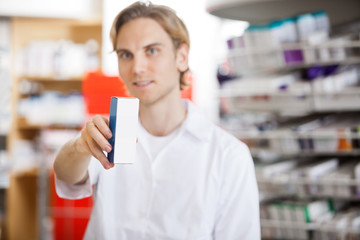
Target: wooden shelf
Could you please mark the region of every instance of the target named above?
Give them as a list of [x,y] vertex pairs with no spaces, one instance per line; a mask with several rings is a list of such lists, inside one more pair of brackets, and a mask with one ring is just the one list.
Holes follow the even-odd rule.
[[[77,44],[83,44],[91,39],[95,39],[100,46],[102,46],[102,26],[101,19],[91,19],[81,20],[58,18],[15,17],[11,19],[11,60],[10,66],[18,66],[18,58],[20,52],[32,42],[43,42],[47,41],[52,42],[67,40]],[[83,76],[69,77],[63,77],[59,74],[55,74],[51,76],[27,76],[25,71],[22,73],[17,71],[17,68],[13,67],[10,73],[13,79],[12,86],[12,125],[9,133],[8,144],[9,153],[13,154],[18,140],[24,140],[35,141],[42,129],[49,129],[80,130],[82,126],[77,124],[48,124],[44,125],[38,124],[30,124],[23,118],[19,115],[19,104],[24,96],[20,92],[21,87],[27,88],[23,85],[25,79],[30,83],[31,87],[30,91],[39,91],[39,94],[44,91],[55,91],[63,93],[77,93],[82,91],[82,84]],[[9,239],[38,239],[41,223],[37,220],[42,218],[37,210],[37,201],[43,197],[36,193],[42,193],[40,188],[43,182],[38,187],[39,175],[42,175],[40,169],[31,170],[19,173],[20,177],[13,174],[10,175],[10,184],[8,196],[8,202],[12,203],[9,207],[8,211],[7,228]],[[98,48],[97,54],[101,65],[101,47]],[[45,159],[49,156],[42,153]],[[55,111],[58,106],[54,103]]]
[[56,129],[80,129],[81,127],[80,125],[72,124],[51,124],[47,125],[35,124],[29,124],[25,118],[18,118],[18,128],[21,130],[38,130],[47,128]]
[[102,18],[100,17],[91,17],[93,18],[84,19],[74,20],[74,22],[72,24],[73,27],[101,27],[102,25]]
[[76,77],[72,77],[68,78],[64,77],[65,78],[53,76],[19,76],[18,78],[22,80],[25,80],[39,82],[49,82],[64,83],[77,82],[81,82],[83,81],[83,77],[82,76]]
[[[40,91],[58,91],[64,93],[64,94],[74,92],[81,92],[82,89],[83,77],[76,77],[65,79],[61,79],[54,77],[50,76],[48,77],[40,76],[41,77],[35,76],[21,76],[18,78],[20,82],[21,81],[27,80],[27,81],[35,83],[39,83],[41,86]],[[23,97],[28,95],[22,95],[19,97]]]

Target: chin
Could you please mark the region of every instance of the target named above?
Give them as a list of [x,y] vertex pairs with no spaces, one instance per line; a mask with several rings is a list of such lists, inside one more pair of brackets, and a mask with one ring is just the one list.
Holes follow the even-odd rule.
[[153,102],[154,100],[154,99],[148,96],[145,96],[140,94],[136,94],[131,96],[138,98],[141,104],[149,104]]

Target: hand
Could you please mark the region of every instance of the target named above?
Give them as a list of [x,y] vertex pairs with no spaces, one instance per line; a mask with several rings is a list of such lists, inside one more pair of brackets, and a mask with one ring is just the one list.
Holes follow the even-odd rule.
[[112,136],[111,129],[110,131],[108,119],[103,116],[99,115],[95,115],[91,120],[87,122],[85,127],[81,130],[81,136],[78,140],[78,150],[81,152],[85,152],[93,156],[98,159],[105,169],[109,169],[114,167],[114,163],[109,162],[103,151],[110,152],[111,150],[111,146],[108,141]]

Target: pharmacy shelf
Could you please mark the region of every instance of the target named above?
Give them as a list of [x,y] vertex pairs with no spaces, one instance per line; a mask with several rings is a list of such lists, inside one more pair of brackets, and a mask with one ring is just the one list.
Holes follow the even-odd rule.
[[311,89],[311,85],[309,85],[309,88],[307,88],[296,90],[270,90],[260,89],[254,90],[230,88],[232,89],[220,89],[218,93],[218,97],[225,98],[248,97],[259,96],[286,97],[291,98],[295,97],[297,98],[301,97],[305,98],[310,97],[334,97],[338,98],[344,96],[360,96],[360,87],[355,86],[353,87],[348,87],[338,91],[329,92],[323,91],[316,91]]
[[0,150],[2,149],[6,149],[7,135],[5,134],[0,133]]
[[[281,53],[288,50],[300,50],[304,51],[311,50],[315,50],[330,49],[334,50],[343,49],[356,48],[360,48],[360,41],[348,41],[344,43],[340,43],[334,42],[329,41],[324,43],[313,45],[297,43],[286,43],[280,46],[268,47],[246,48],[238,48],[230,50],[228,54],[228,57],[232,57],[245,56],[271,53],[272,52],[277,52]],[[345,57],[343,60],[346,61]]]
[[[255,65],[251,67],[247,67],[247,71],[243,73],[247,75],[258,73],[274,73],[289,72],[295,70],[308,68],[316,66],[316,67],[321,66],[345,65],[349,65],[360,64],[360,57],[354,56],[350,56],[352,57],[346,57],[346,59],[331,59],[326,61],[324,60],[316,60],[308,61],[304,63],[303,62],[295,63],[285,63],[284,62],[282,66],[273,66],[275,67],[263,66]],[[239,60],[239,56],[235,57],[229,57],[230,62]],[[245,66],[241,66],[242,69]]]
[[284,229],[295,229],[308,230],[312,230],[324,232],[340,232],[345,233],[360,234],[360,229],[356,228],[357,227],[351,228],[352,227],[343,228],[339,229],[332,226],[327,226],[320,223],[307,223],[297,222],[283,221],[275,220],[261,219],[261,226],[264,227],[272,227]]
[[76,124],[32,124],[27,122],[26,118],[18,118],[18,128],[21,130],[31,130],[50,129],[79,129],[83,126]]
[[336,92],[321,92],[309,91],[309,89],[304,89],[283,91],[259,90],[253,91],[245,89],[221,89],[218,94],[218,98],[227,98],[232,112],[237,112],[243,110],[252,110],[270,112],[284,113],[290,115],[302,115],[319,112],[354,111],[360,110],[360,104],[358,104],[360,99],[360,87],[349,87]]
[[310,132],[300,132],[294,131],[290,130],[284,130],[262,131],[240,131],[236,132],[234,131],[231,133],[239,138],[246,139],[255,139],[257,140],[262,139],[266,139],[287,140],[310,139],[314,140],[318,139],[325,140],[323,139],[336,140],[345,138],[348,139],[360,140],[360,133],[345,132],[341,129],[337,130],[338,129],[329,129],[318,131],[314,130]]
[[[350,40],[340,43],[334,40],[330,40],[321,44],[311,45],[302,43],[289,43],[277,46],[267,47],[260,47],[254,48],[248,47],[236,48],[229,50],[226,58],[231,64],[232,68],[236,69],[237,74],[245,75],[249,75],[279,72],[287,72],[299,69],[309,68],[315,66],[350,65],[360,64],[360,57],[358,53],[360,46],[360,41]],[[285,60],[292,55],[295,59],[291,60]]]
[[299,201],[318,200],[329,199],[349,202],[357,204],[360,203],[360,197],[359,197],[355,195],[347,196],[343,195],[325,194],[303,194],[299,195],[299,193],[289,193],[273,191],[271,192],[263,192],[261,191],[259,196],[260,202],[260,203],[265,202],[273,201],[275,202],[280,199],[286,199],[295,201]]
[[253,157],[257,159],[265,159],[263,160],[270,159],[268,160],[273,159],[274,160],[283,158],[302,157],[300,158],[317,157],[356,157],[360,156],[360,150],[344,150],[328,151],[324,151],[304,150],[287,152],[283,151],[278,151],[270,150],[262,148],[250,147],[250,150]]
[[[229,131],[248,145],[255,160],[260,160],[261,164],[281,159],[290,161],[295,158],[301,160],[320,158],[338,158],[340,162],[358,159],[360,151],[354,144],[352,149],[347,149],[348,146],[334,147],[341,137],[351,142],[360,139],[359,134],[353,134],[313,133],[303,133],[292,131],[282,132],[278,131],[260,132],[238,131],[237,124],[244,129],[250,129],[243,126],[252,126],[248,122],[253,118],[255,128],[262,117],[261,113],[279,117],[279,121],[285,116],[297,116],[301,117],[315,113],[360,112],[360,86],[343,89],[335,92],[325,92],[324,88],[318,90],[319,85],[296,84],[293,88],[285,83],[281,91],[272,86],[272,81],[252,88],[250,84],[235,88],[236,84],[230,85],[228,90],[225,83],[217,94],[222,104],[222,111],[228,111],[228,116],[224,116],[225,127],[236,131]],[[351,41],[340,44],[330,40],[329,42],[312,46],[303,44],[290,44],[276,47],[242,48],[233,49],[220,61],[230,63],[232,75],[241,76],[244,81],[247,76],[260,79],[262,77],[297,72],[315,67],[340,66],[360,66],[360,41]],[[251,24],[268,24],[275,20],[298,16],[302,13],[311,13],[322,10],[328,14],[332,28],[332,33],[349,33],[349,23],[357,23],[355,30],[359,28],[360,11],[360,0],[306,0],[302,1],[286,0],[206,0],[206,7],[208,12],[221,18],[233,19],[247,21]],[[260,175],[261,170],[257,175],[260,196],[260,200],[277,200],[289,197],[290,201],[337,199],[344,200],[339,202],[360,202],[360,192],[355,190],[360,188],[360,180],[351,179],[343,182],[338,179],[332,182],[305,178],[286,178],[280,179],[280,174],[270,179]],[[341,230],[332,224],[309,223],[261,219],[262,233],[270,233],[271,239],[307,239],[313,239],[314,234],[323,233],[322,238],[339,234],[350,234],[356,240],[360,235],[360,228],[343,227]],[[331,149],[326,149],[324,144],[321,148],[314,150],[308,147],[302,149],[298,144],[300,138],[323,138],[332,142]],[[308,191],[310,186],[315,186],[322,191]],[[255,114],[247,118],[247,111]],[[283,237],[288,233],[294,237],[290,238]],[[340,194],[341,190],[348,190],[346,194]],[[323,190],[335,188],[334,192]],[[267,210],[264,205],[260,210]]]
[[295,229],[310,230],[314,230],[318,229],[318,224],[314,223],[307,223],[297,222],[283,221],[275,220],[261,219],[261,226],[264,227],[273,227],[280,228]]
[[13,165],[13,163],[9,162],[7,162],[0,165],[0,171],[1,175],[4,174],[4,173],[9,171]]
[[[266,183],[284,185],[291,184],[289,185],[300,186],[312,185],[321,186],[327,186],[348,187],[360,187],[360,179],[331,179],[333,180],[328,179],[324,180],[325,179],[316,179],[301,177],[281,177],[277,178],[277,177],[268,178],[261,176],[257,176],[257,179],[258,183]],[[360,199],[360,195],[358,198]]]
[[[22,76],[18,78],[20,83],[26,82],[29,84],[34,85],[34,86],[30,88],[37,90],[36,94],[38,94],[42,91],[47,91],[45,90],[54,91],[58,91],[63,93],[80,92],[81,92],[82,88],[83,78],[81,77],[61,78],[54,76]],[[27,97],[32,94],[22,94],[18,97],[22,98]]]
[[55,76],[23,76],[17,77],[20,79],[29,81],[40,82],[59,82],[63,83],[78,82],[82,82],[83,80],[83,76],[73,77],[67,77],[59,76],[53,75]]
[[0,58],[3,57],[8,57],[10,54],[10,49],[6,48],[0,46]]
[[261,159],[268,157],[278,158],[281,156],[286,157],[295,156],[299,154],[303,157],[320,156],[360,156],[360,149],[358,145],[360,142],[360,133],[355,133],[341,129],[322,129],[320,130],[314,130],[306,132],[301,132],[289,130],[254,131],[230,131],[233,135],[247,143],[254,157]]
[[[56,66],[59,72],[54,72],[55,75],[37,76],[44,72],[51,74],[56,65],[49,62],[50,68],[45,71],[37,71],[36,67],[44,66],[36,63],[39,55],[32,56],[34,66],[31,72],[26,71],[28,66],[22,66],[21,58],[12,58],[10,66],[20,66],[16,68],[12,68],[10,73],[13,78],[12,87],[12,126],[9,133],[9,151],[12,155],[17,149],[17,142],[23,140],[30,141],[37,143],[37,139],[41,139],[48,129],[52,129],[71,130],[80,128],[79,124],[74,125],[64,124],[30,124],[22,118],[23,114],[19,111],[21,102],[27,97],[39,97],[46,91],[55,91],[59,93],[70,93],[69,97],[76,95],[82,90],[82,76],[66,77],[70,74],[74,75],[83,73],[82,68],[75,71],[65,70],[60,66],[69,66],[67,62]],[[49,195],[48,182],[48,169],[45,169],[52,160],[52,151],[46,148],[47,143],[36,144],[37,149],[35,151],[43,156],[42,162],[36,172],[22,173],[17,177],[12,173],[13,180],[9,189],[8,200],[12,203],[8,208],[7,233],[10,239],[46,239],[43,231],[48,229],[49,225],[45,216],[49,202],[45,201]],[[89,39],[94,39],[102,46],[102,19],[80,20],[74,19],[48,18],[14,17],[11,21],[11,56],[20,56],[24,49],[32,43],[37,42],[40,47],[42,42],[70,41],[75,44],[85,44]],[[53,113],[39,103],[36,107],[43,107],[43,114],[50,119],[52,114],[68,114],[71,118],[75,114],[56,102]],[[101,48],[96,51],[97,56],[101,56]],[[30,106],[25,109],[33,112]],[[16,164],[24,166],[19,160]],[[33,72],[35,76],[28,76]],[[10,161],[17,161],[16,157]],[[49,56],[49,61],[54,59]],[[19,182],[13,179],[21,179]],[[75,70],[75,66],[70,67]],[[76,112],[81,114],[80,110]]]
[[314,179],[302,177],[298,177],[276,176],[269,178],[257,175],[257,180],[260,191],[264,199],[275,199],[281,197],[300,199],[328,199],[328,198],[340,200],[345,200],[359,202],[360,200],[360,192],[355,189],[360,189],[360,179],[320,179]]
[[331,24],[334,26],[350,22],[359,19],[360,15],[359,8],[360,10],[360,2],[356,0],[329,0],[325,1],[319,0],[304,0],[300,1],[286,0],[206,0],[206,10],[211,14],[223,18],[247,21],[255,24],[259,24],[277,19],[292,17],[300,13],[317,11],[318,10],[323,10],[327,12],[331,20]]
[[8,162],[0,164],[0,189],[6,189],[8,188],[10,184],[9,179],[9,173],[13,165],[11,162]]

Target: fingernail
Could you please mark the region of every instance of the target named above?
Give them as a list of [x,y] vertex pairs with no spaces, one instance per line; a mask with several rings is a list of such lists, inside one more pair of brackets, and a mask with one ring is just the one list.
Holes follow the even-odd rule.
[[107,134],[108,139],[110,139],[112,137],[112,133],[109,131]]
[[105,162],[104,165],[105,169],[109,169],[110,168],[110,164],[107,162]]
[[111,146],[110,145],[106,145],[105,147],[105,151],[109,153],[110,151],[111,153]]

